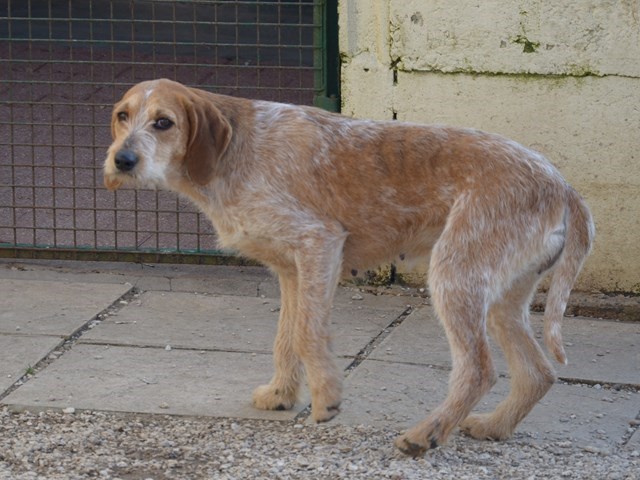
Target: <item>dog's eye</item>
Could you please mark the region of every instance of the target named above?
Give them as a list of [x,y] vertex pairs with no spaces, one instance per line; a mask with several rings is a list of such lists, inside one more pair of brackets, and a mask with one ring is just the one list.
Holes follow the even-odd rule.
[[117,115],[117,120],[123,122],[128,120],[128,114],[125,112],[119,112]]
[[173,127],[173,123],[170,119],[162,117],[164,118],[161,118],[157,119],[153,125],[153,127],[160,130],[164,130],[169,129],[172,125]]

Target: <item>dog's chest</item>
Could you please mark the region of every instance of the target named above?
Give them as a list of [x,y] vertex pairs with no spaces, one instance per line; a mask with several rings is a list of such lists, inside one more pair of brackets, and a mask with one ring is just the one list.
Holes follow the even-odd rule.
[[266,263],[275,255],[281,254],[287,250],[286,243],[278,232],[274,221],[268,221],[269,215],[248,216],[231,208],[221,214],[212,214],[205,209],[205,213],[211,221],[217,233],[219,247],[234,250],[244,255]]

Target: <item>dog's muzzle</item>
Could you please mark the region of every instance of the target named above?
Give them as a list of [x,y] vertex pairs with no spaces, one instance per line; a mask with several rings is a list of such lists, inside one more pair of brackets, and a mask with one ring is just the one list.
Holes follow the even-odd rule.
[[131,171],[135,167],[139,160],[139,159],[136,153],[130,150],[123,149],[117,152],[114,157],[115,165],[118,170],[122,172],[127,172]]

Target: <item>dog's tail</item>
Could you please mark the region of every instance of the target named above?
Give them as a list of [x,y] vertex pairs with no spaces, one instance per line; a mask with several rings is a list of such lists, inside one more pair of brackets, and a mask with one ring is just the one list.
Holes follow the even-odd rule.
[[544,339],[547,347],[557,361],[563,364],[567,364],[567,358],[563,346],[561,331],[561,322],[572,287],[590,250],[595,234],[595,229],[592,217],[588,208],[579,194],[568,186],[567,201],[567,212],[565,245],[563,251],[554,268],[548,293],[544,316]]

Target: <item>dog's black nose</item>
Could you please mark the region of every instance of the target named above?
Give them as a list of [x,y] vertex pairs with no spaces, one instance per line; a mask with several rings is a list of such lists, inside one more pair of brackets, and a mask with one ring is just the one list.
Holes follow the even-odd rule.
[[134,151],[128,150],[121,150],[116,153],[115,158],[115,164],[118,170],[125,172],[130,171],[135,167],[138,162],[138,157]]

